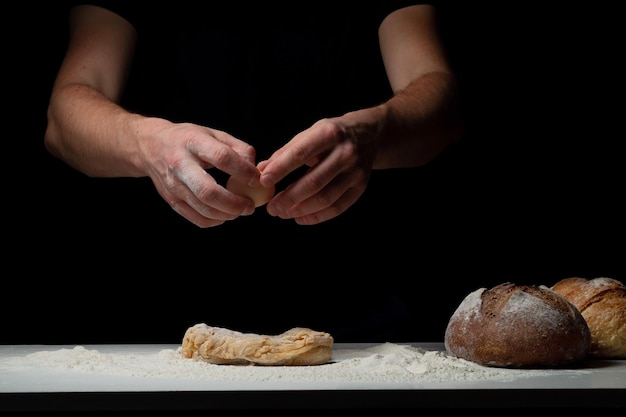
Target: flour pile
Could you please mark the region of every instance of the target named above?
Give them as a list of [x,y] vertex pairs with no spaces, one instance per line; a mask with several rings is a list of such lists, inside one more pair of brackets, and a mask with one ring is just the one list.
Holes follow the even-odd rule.
[[139,377],[217,381],[263,381],[389,383],[427,383],[502,379],[507,380],[548,374],[548,371],[495,368],[486,367],[448,355],[442,351],[431,351],[409,345],[385,343],[358,349],[334,349],[332,360],[329,364],[310,366],[266,366],[244,365],[218,365],[181,357],[180,349],[163,349],[154,353],[131,354],[125,353],[105,353],[82,346],[52,350],[42,350],[25,355],[6,358],[0,362],[0,368],[39,370],[88,374],[119,375]]

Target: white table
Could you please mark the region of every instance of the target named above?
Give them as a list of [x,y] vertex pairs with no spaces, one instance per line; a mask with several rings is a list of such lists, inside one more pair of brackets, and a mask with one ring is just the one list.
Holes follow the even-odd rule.
[[[44,350],[70,349],[74,346],[54,345],[0,345],[0,411],[57,410],[113,410],[136,409],[160,410],[201,409],[315,409],[457,407],[626,407],[626,360],[588,360],[575,369],[561,369],[547,370],[538,376],[508,379],[399,383],[379,381],[360,382],[344,381],[331,383],[310,381],[299,382],[275,380],[250,382],[242,380],[218,381],[178,378],[148,378],[129,375],[104,375],[97,373],[72,373],[34,368],[2,369],[2,361],[10,357],[23,356]],[[105,353],[134,354],[153,354],[164,349],[176,349],[178,345],[89,345],[84,347]],[[367,344],[335,344],[334,349],[358,349],[372,346]],[[443,350],[442,343],[411,343],[428,350]]]

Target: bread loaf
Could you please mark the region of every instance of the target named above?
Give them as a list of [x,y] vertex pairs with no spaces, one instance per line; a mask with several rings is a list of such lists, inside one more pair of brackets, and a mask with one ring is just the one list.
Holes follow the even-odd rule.
[[578,310],[564,297],[545,286],[529,286],[504,283],[489,289],[481,288],[469,294],[461,303],[452,315],[446,329],[444,339],[445,348],[449,354],[486,366],[516,368],[543,367],[556,367],[574,363],[583,359],[589,354],[591,337],[589,328]]
[[626,359],[626,286],[621,282],[612,278],[600,277],[589,279],[578,277],[562,279],[551,288],[567,298],[580,312],[587,323],[591,333],[591,347],[589,356],[600,358],[609,358]]

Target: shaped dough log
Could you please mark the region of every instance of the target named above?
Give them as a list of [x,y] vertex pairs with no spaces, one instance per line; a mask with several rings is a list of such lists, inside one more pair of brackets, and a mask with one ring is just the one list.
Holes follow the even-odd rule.
[[182,346],[182,357],[197,359],[216,364],[247,364],[270,365],[317,365],[327,363],[332,355],[333,338],[329,333],[319,332],[306,328],[294,328],[276,336],[271,336],[248,333],[243,333],[219,327],[211,327],[203,323],[199,323],[189,328],[184,335]]

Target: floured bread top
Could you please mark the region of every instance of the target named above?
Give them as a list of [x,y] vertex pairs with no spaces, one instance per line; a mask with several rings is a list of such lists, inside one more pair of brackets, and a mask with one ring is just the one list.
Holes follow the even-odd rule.
[[592,304],[608,297],[613,298],[622,298],[626,297],[626,286],[619,281],[611,278],[601,277],[589,279],[579,277],[565,278],[556,284],[551,288],[560,293],[576,306],[581,313]]
[[445,345],[447,350],[454,355],[489,366],[517,367],[540,366],[556,366],[576,361],[585,357],[589,349],[590,337],[589,330],[582,316],[574,306],[559,294],[544,286],[527,286],[504,283],[490,289],[481,288],[469,294],[461,303],[451,317],[445,335]]

